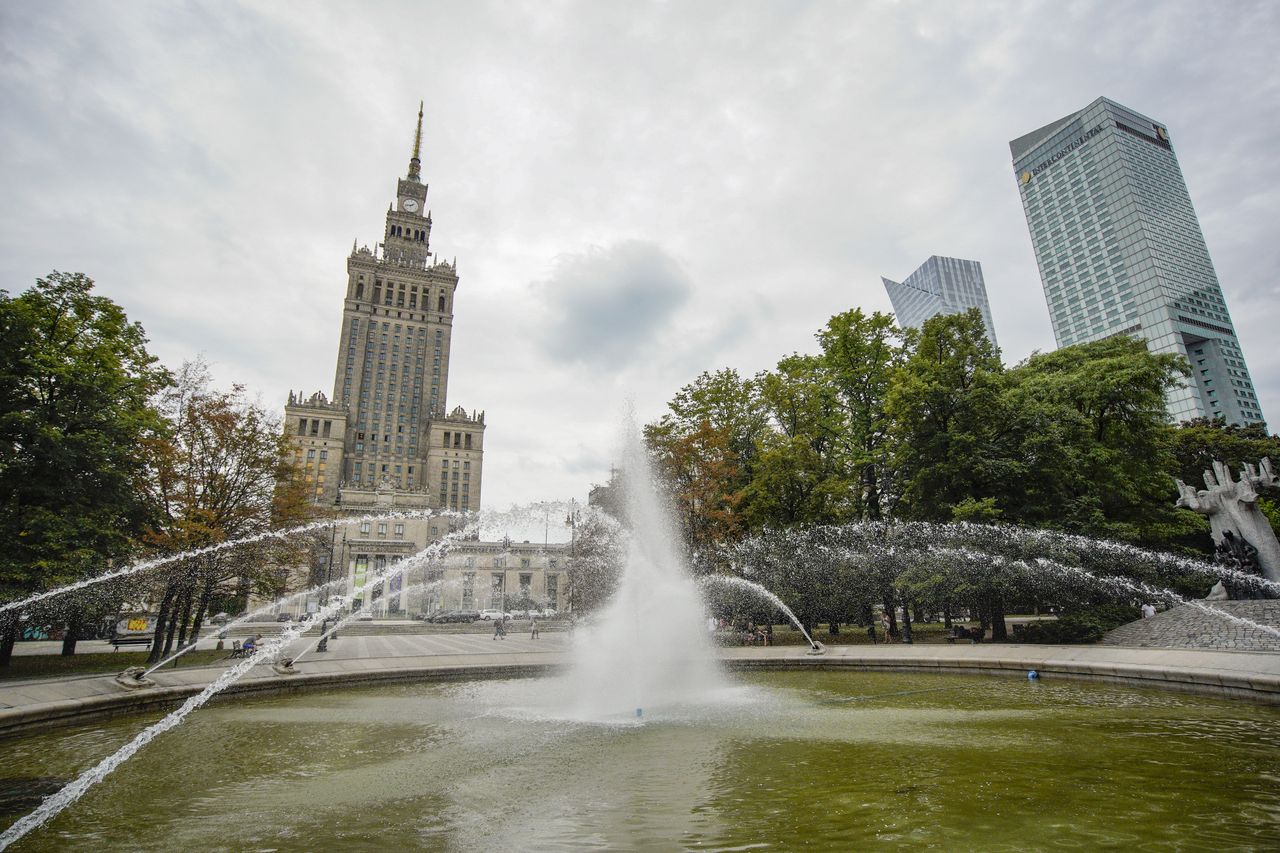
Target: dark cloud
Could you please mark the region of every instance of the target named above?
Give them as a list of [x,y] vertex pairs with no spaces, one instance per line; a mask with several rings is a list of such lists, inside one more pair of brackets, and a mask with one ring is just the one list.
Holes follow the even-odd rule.
[[693,293],[693,284],[677,262],[655,244],[634,240],[603,247],[590,247],[585,253],[557,256],[549,276],[533,285],[542,314],[541,337],[543,348],[555,361],[604,371],[615,370],[634,361],[653,359],[656,343],[670,328],[671,321]]

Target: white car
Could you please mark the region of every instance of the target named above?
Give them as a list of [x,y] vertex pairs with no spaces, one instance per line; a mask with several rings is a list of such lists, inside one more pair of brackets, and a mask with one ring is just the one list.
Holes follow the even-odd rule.
[[511,614],[497,609],[487,609],[480,612],[480,619],[486,621],[494,619],[499,619],[508,620],[512,618]]
[[372,611],[366,610],[361,610],[356,614],[355,619],[357,621],[372,621],[374,618]]

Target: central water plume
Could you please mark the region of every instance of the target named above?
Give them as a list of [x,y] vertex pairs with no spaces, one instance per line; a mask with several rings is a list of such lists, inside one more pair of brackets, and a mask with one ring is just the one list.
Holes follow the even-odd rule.
[[679,539],[653,483],[645,453],[637,431],[630,426],[624,438],[623,460],[625,500],[624,567],[617,590],[605,608],[576,635],[572,669],[568,676],[569,716],[581,719],[611,718],[619,715],[641,717],[651,709],[704,702],[725,683],[705,633],[703,601],[680,553]]

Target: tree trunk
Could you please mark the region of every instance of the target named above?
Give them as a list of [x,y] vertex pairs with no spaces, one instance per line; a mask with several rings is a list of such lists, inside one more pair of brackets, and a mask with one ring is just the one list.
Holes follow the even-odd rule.
[[950,600],[948,599],[944,601],[943,608],[944,627],[949,633],[952,628],[952,616]]
[[911,604],[907,598],[903,595],[903,617],[902,622],[901,639],[904,644],[913,644],[913,640],[911,626]]
[[5,618],[0,629],[0,662],[0,667],[8,667],[15,644],[20,631],[17,620],[12,618]]
[[[172,649],[174,639],[178,620],[178,615],[181,611],[183,593],[179,592],[175,596],[174,600],[171,605],[171,614],[165,635],[164,642],[161,654],[165,656],[169,655]],[[157,635],[157,643],[160,638]]]
[[160,661],[162,653],[161,639],[166,630],[169,613],[173,603],[174,592],[171,585],[166,590],[159,609],[157,615],[150,652],[146,663],[152,664]]
[[82,609],[77,606],[72,606],[66,624],[61,653],[62,656],[71,656],[75,655],[76,644],[79,637],[83,615]]
[[179,623],[179,631],[177,641],[177,648],[180,649],[185,647],[193,600],[192,592],[188,591],[184,598],[184,605],[181,620]]
[[884,607],[884,611],[888,616],[888,632],[886,636],[886,642],[897,637],[897,622],[893,594],[890,592],[885,594],[883,603]]
[[840,634],[840,623],[833,618],[829,623],[828,631],[830,635],[835,636]]
[[205,584],[195,611],[195,621],[192,630],[192,635],[193,641],[198,640],[203,624],[203,620],[208,608],[208,603],[212,595],[214,586],[212,579]]
[[1002,597],[998,594],[993,594],[990,599],[991,620],[992,628],[992,641],[999,642],[1007,641],[1008,637],[1004,613]]

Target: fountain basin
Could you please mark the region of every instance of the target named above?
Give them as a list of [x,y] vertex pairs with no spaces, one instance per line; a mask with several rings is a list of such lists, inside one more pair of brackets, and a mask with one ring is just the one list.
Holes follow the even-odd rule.
[[[718,649],[720,660],[731,669],[781,669],[808,668],[1024,676],[1033,668],[1045,679],[1069,678],[1157,688],[1280,705],[1280,654],[1131,648],[1107,646],[984,645],[919,645],[827,646],[824,656],[807,656],[805,646],[743,647]],[[418,639],[403,637],[405,655],[382,658],[359,658],[359,649],[349,646],[341,653],[352,657],[308,657],[305,668],[290,676],[277,675],[268,667],[259,667],[228,690],[226,696],[358,686],[374,683],[538,676],[558,671],[569,664],[567,651],[514,654],[412,654]],[[162,668],[151,675],[157,686],[125,693],[112,677],[57,679],[57,690],[32,690],[32,683],[0,686],[0,719],[0,737],[142,710],[174,707],[216,678],[222,667]]]
[[[239,698],[202,709],[22,843],[24,849],[245,849],[308,850],[323,846],[449,849],[639,849],[722,848],[762,842],[775,849],[847,849],[902,844],[950,849],[1026,849],[1040,839],[1087,848],[1173,844],[1191,838],[1211,846],[1275,847],[1280,827],[1256,818],[1280,810],[1280,793],[1269,781],[1280,768],[1280,711],[1259,705],[1064,680],[995,679],[944,674],[865,672],[812,667],[795,671],[737,673],[728,689],[697,708],[645,708],[645,715],[582,723],[554,713],[558,682],[551,678],[400,684]],[[157,716],[153,712],[0,742],[9,787],[24,779],[67,778],[129,738]]]

